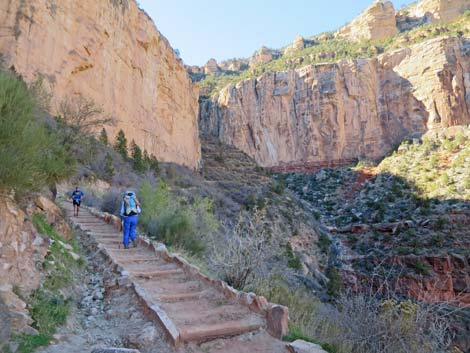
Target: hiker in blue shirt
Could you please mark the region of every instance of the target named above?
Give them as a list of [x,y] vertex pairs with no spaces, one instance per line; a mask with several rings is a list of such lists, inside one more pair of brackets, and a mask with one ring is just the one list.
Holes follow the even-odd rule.
[[74,216],[78,216],[80,208],[82,198],[84,197],[84,194],[77,186],[73,192],[72,191],[71,197],[73,204],[74,212]]
[[123,240],[124,248],[127,249],[129,248],[129,240],[131,240],[135,248],[137,246],[136,237],[136,230],[138,222],[138,216],[141,212],[140,204],[134,192],[128,190],[124,195],[123,200],[121,206],[120,215],[123,220]]

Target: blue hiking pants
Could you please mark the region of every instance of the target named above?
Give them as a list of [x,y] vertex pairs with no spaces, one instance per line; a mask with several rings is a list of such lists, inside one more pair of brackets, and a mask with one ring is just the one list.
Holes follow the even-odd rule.
[[136,238],[136,230],[138,221],[138,217],[137,215],[133,215],[133,216],[124,217],[123,223],[123,242],[124,246],[128,246],[130,240],[135,240]]

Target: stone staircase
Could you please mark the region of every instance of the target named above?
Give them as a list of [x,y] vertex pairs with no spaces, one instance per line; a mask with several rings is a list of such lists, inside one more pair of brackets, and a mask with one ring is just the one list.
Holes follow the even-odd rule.
[[[259,297],[252,293],[245,293],[234,290],[225,283],[205,276],[196,268],[177,255],[170,254],[162,244],[156,244],[144,238],[139,238],[137,248],[124,249],[121,245],[121,235],[118,228],[120,220],[116,217],[93,210],[81,209],[79,217],[73,217],[70,204],[63,204],[68,216],[73,224],[88,234],[91,240],[109,259],[123,277],[127,277],[148,314],[162,326],[172,344],[176,347],[191,343],[199,343],[219,339],[227,340],[225,347],[221,352],[287,352],[285,345],[279,339],[287,329],[287,308],[269,303],[263,297]],[[235,337],[249,333],[253,335],[250,340],[238,339]],[[207,352],[219,352],[214,349]]]

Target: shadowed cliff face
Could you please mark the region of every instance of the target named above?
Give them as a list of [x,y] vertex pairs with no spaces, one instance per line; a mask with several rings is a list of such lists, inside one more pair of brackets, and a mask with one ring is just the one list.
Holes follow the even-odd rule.
[[420,135],[428,129],[441,126],[450,126],[470,122],[469,106],[470,100],[467,90],[470,84],[470,66],[468,62],[468,44],[456,38],[438,38],[412,47],[385,54],[373,59],[345,60],[330,64],[311,65],[300,69],[268,74],[228,86],[211,100],[200,104],[200,127],[203,133],[216,136],[226,143],[234,145],[256,159],[264,167],[276,167],[280,170],[351,163],[356,158],[380,159],[407,136]]
[[9,0],[0,2],[0,54],[6,67],[14,67],[29,83],[42,75],[53,96],[52,108],[56,108],[62,100],[81,94],[103,108],[107,114],[117,119],[117,125],[108,129],[109,136],[114,136],[119,129],[123,129],[129,140],[133,140],[150,154],[155,154],[158,159],[196,167],[200,159],[200,148],[197,123],[197,94],[181,62],[167,41],[158,31],[149,17],[138,8],[135,1],[105,0],[101,1],[43,0]]

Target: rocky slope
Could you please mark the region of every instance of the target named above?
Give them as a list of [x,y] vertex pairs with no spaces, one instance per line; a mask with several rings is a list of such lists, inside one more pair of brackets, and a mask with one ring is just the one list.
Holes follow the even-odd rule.
[[[445,303],[462,308],[448,319],[458,328],[455,340],[465,352],[469,349],[470,301],[470,171],[468,167],[470,160],[470,128],[460,126],[427,133],[420,139],[407,140],[390,156],[386,158],[376,167],[359,165],[353,168],[323,169],[312,174],[290,174],[285,176],[288,187],[311,205],[313,214],[326,228],[332,243],[328,250],[331,259],[341,270],[342,276],[349,288],[363,288],[378,285],[423,301]],[[447,308],[451,313],[455,309]]]
[[[470,164],[470,129],[466,127],[454,127],[441,130],[439,134],[430,131],[422,138],[404,142],[393,155],[386,158],[375,168],[362,167],[338,169],[324,169],[311,175],[290,174],[287,178],[288,185],[313,206],[316,216],[342,245],[344,263],[352,264],[355,273],[369,274],[377,270],[375,266],[385,265],[398,270],[401,277],[397,283],[401,289],[418,298],[430,301],[453,301],[464,304],[470,303],[469,250],[470,234],[467,227],[470,221],[470,176],[468,172]],[[349,280],[355,276],[348,275]],[[376,264],[371,268],[370,263]]]
[[129,140],[135,139],[136,143],[159,159],[196,167],[200,158],[200,148],[197,123],[197,93],[192,84],[181,61],[177,56],[166,39],[158,31],[150,18],[139,8],[134,0],[79,1],[61,0],[35,0],[29,1],[9,0],[0,2],[0,54],[5,67],[12,67],[30,83],[41,76],[53,95],[53,107],[57,107],[62,100],[71,99],[79,94],[91,99],[117,120],[117,125],[107,127],[110,136],[114,136],[119,129],[123,129]]
[[355,60],[343,60],[336,63],[315,65],[285,72],[268,73],[256,79],[250,79],[225,88],[211,100],[201,105],[200,118],[202,132],[217,136],[226,143],[234,145],[255,158],[257,162],[266,167],[312,167],[348,163],[357,158],[377,159],[384,156],[394,145],[402,141],[404,137],[425,132],[429,128],[440,126],[450,126],[470,121],[469,107],[470,99],[466,92],[469,84],[468,42],[455,38],[438,38],[409,48],[389,53],[371,59]]
[[70,227],[63,219],[61,210],[51,201],[44,197],[38,195],[24,212],[17,203],[8,197],[1,195],[0,200],[0,300],[8,310],[8,320],[1,323],[2,329],[9,326],[15,333],[36,333],[30,326],[33,322],[26,307],[25,298],[38,288],[44,273],[42,266],[46,256],[50,251],[50,240],[39,233],[31,222],[31,215],[40,213],[44,215],[48,222],[62,231],[64,235],[69,237],[71,233]]

